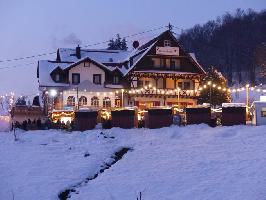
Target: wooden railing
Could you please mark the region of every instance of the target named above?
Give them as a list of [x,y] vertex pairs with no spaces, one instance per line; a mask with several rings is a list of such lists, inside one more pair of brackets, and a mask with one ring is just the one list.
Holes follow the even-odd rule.
[[140,89],[130,90],[126,92],[127,95],[132,96],[152,95],[163,96],[161,95],[168,96],[172,96],[189,97],[195,97],[199,96],[199,91],[195,90],[189,90],[171,89],[155,89],[149,88],[151,89]]

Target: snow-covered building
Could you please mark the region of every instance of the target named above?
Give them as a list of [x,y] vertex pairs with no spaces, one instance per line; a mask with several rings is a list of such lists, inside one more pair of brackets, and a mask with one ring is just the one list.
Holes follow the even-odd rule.
[[199,83],[200,78],[206,73],[196,59],[194,54],[188,53],[182,48],[170,30],[166,30],[157,37],[142,45],[130,51],[98,49],[83,49],[79,46],[74,49],[59,48],[57,52],[56,60],[40,60],[38,63],[37,75],[39,83],[39,90],[42,92],[45,102],[53,102],[53,108],[58,109],[65,109],[69,107],[79,108],[82,107],[93,107],[136,106],[143,107],[179,104],[180,106],[195,105],[197,101]]

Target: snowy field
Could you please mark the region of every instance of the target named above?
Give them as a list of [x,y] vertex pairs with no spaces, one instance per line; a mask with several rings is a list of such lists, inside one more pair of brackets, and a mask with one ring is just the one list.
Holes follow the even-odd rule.
[[[179,200],[207,199],[224,200],[266,200],[266,127],[239,126],[210,128],[206,125],[193,125],[185,127],[173,127],[154,130],[144,129],[135,129],[127,130],[116,128],[108,130],[98,130],[70,133],[58,131],[41,131],[19,132],[19,141],[14,141],[12,134],[5,132],[0,133],[0,199],[11,200],[43,200],[58,199],[58,193],[72,188],[69,199],[90,200],[136,200],[137,193],[142,192],[144,200]],[[133,148],[114,164],[114,153],[123,147]]]

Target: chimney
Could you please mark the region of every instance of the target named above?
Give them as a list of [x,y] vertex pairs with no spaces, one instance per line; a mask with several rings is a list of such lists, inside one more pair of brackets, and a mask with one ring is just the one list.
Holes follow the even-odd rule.
[[76,56],[79,60],[81,57],[81,49],[79,45],[76,47]]
[[61,62],[60,54],[59,49],[57,51],[57,55],[56,60],[57,62]]

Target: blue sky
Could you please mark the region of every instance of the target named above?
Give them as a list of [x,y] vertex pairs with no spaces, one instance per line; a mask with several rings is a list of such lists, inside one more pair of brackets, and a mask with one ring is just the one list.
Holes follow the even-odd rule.
[[[3,60],[39,54],[39,53],[52,52],[61,47],[75,47],[77,43],[85,45],[107,40],[119,33],[123,36],[147,30],[166,25],[170,22],[174,25],[183,29],[189,28],[196,24],[201,24],[222,15],[226,12],[232,12],[237,8],[245,9],[250,8],[259,11],[266,8],[266,0],[188,0],[184,1],[176,0],[136,0],[132,1],[126,0],[63,0],[46,0],[42,1],[30,0],[0,0],[0,60]],[[30,95],[35,95],[38,91],[38,87],[36,75],[37,60],[42,59],[53,58],[53,56],[49,57],[45,56],[37,59],[27,59],[22,61],[8,62],[0,62],[0,93],[3,94],[12,91],[19,95],[23,94]],[[153,36],[159,31],[140,36],[132,39],[138,39],[143,42]],[[22,65],[29,64],[28,66],[21,66],[14,68],[1,69],[4,67]],[[105,46],[95,46],[94,48],[100,48]]]

